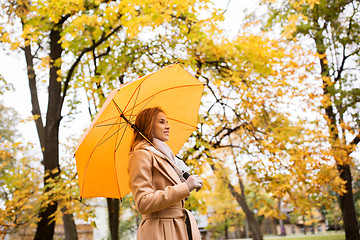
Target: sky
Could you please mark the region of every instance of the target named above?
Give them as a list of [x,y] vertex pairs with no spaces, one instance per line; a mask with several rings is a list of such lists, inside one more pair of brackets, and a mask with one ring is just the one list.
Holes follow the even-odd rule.
[[[16,109],[22,119],[29,119],[31,116],[31,109],[32,111],[29,88],[26,71],[26,67],[24,55],[20,53],[11,52],[10,55],[0,49],[0,74],[4,77],[6,81],[12,84],[15,88],[15,92],[8,92],[1,96],[0,97],[0,101],[6,106]],[[251,11],[256,6],[252,0],[252,2],[241,0],[214,0],[215,6],[223,9],[227,8],[223,25],[230,37],[235,35],[238,31],[244,16],[243,11],[247,6]],[[86,102],[85,101],[81,107],[82,111],[75,120],[72,121],[71,125],[76,127],[69,127],[66,129],[60,131],[60,138],[66,139],[67,133],[79,132],[79,134],[90,124],[90,120]],[[25,140],[33,143],[38,144],[38,139],[34,121],[26,121],[18,123],[18,128],[22,134]],[[41,106],[42,114],[46,114],[46,105],[42,104],[47,102],[46,93],[39,97]],[[85,99],[85,91],[84,93],[80,93]],[[75,126],[85,126],[79,128]]]

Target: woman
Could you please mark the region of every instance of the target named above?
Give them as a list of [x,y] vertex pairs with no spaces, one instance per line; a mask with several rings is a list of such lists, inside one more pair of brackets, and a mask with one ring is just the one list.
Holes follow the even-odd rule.
[[[182,179],[169,161],[174,161],[174,157],[172,152],[165,142],[169,140],[169,133],[170,128],[165,114],[159,107],[145,109],[139,113],[136,119],[135,124],[141,134],[135,130],[129,160],[130,185],[134,198],[137,210],[142,214],[143,220],[138,228],[137,239],[156,240],[166,239],[177,240],[200,240],[200,234],[194,218],[190,212],[184,209],[185,198],[189,197],[191,191],[195,189],[200,190],[202,186],[202,182],[199,176],[195,175],[190,176],[187,180]],[[148,139],[151,143],[145,140],[144,136]]]

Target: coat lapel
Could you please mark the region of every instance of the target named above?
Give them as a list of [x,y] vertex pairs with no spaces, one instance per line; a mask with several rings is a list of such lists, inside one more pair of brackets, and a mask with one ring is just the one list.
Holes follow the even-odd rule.
[[158,169],[160,172],[172,182],[175,184],[177,184],[181,183],[181,181],[179,177],[173,168],[167,160],[163,153],[162,153],[156,149],[152,146],[148,146],[144,148],[151,152],[155,155],[155,159],[159,165],[160,166]]

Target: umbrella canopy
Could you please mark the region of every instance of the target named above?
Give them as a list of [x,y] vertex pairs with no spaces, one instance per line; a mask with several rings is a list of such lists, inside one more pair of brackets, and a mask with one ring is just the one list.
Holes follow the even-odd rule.
[[165,111],[170,127],[170,139],[167,143],[172,150],[176,154],[196,128],[199,107],[204,85],[185,70],[178,64],[172,64],[158,71],[140,78],[132,82],[110,92],[109,96],[85,133],[80,140],[75,152],[79,183],[81,197],[103,197],[120,199],[130,192],[128,166],[128,157],[134,130],[128,125],[134,122],[138,113],[145,108],[160,107]]

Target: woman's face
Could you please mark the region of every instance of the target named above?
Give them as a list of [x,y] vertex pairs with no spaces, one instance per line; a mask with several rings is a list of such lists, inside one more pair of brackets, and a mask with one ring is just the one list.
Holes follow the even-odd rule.
[[169,132],[170,126],[168,125],[168,121],[165,114],[163,112],[159,112],[156,117],[155,120],[153,129],[154,133],[154,137],[164,142],[169,140]]

